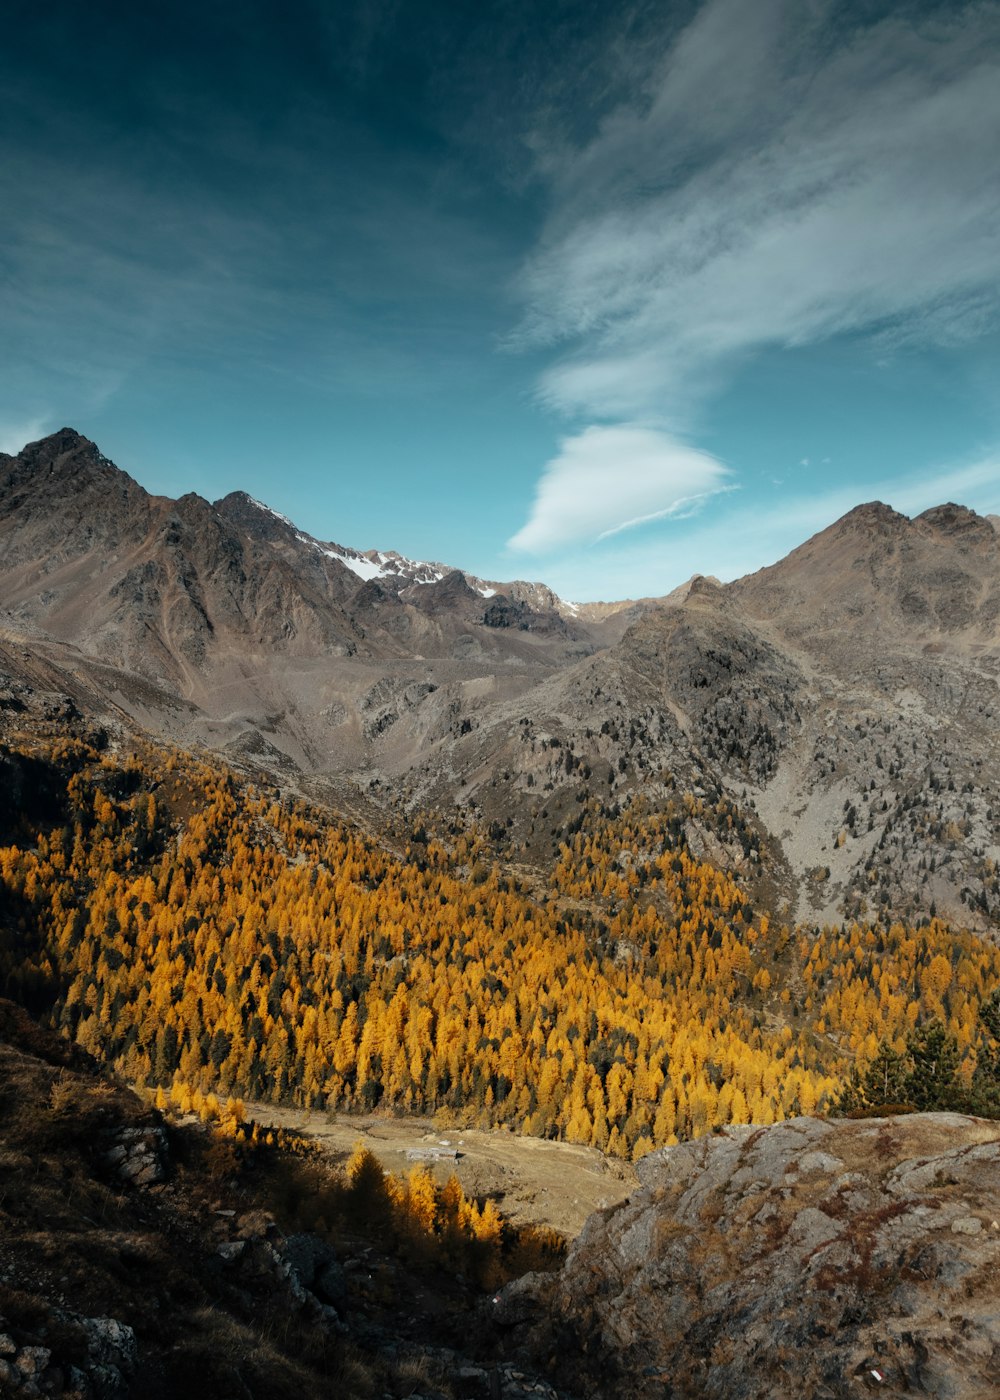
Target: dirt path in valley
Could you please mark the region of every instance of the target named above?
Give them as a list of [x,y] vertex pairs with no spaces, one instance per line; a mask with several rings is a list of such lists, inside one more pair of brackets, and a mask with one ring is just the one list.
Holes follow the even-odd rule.
[[427,1117],[394,1118],[380,1115],[336,1115],[247,1102],[245,1111],[262,1125],[280,1127],[312,1137],[333,1159],[344,1161],[361,1139],[389,1172],[406,1173],[416,1164],[425,1165],[442,1183],[454,1172],[468,1196],[492,1197],[503,1214],[516,1222],[548,1225],[569,1238],[576,1237],[589,1214],[622,1201],[636,1188],[637,1178],[631,1164],[605,1157],[593,1148],[515,1135],[503,1130],[443,1129]]

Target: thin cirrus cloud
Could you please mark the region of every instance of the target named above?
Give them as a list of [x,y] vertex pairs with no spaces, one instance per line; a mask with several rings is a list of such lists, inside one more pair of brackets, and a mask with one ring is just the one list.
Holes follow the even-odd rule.
[[[732,518],[719,518],[705,511],[695,526],[666,544],[652,535],[640,540],[613,540],[603,552],[598,573],[586,553],[574,549],[554,560],[546,579],[564,598],[593,601],[596,588],[604,599],[657,594],[698,572],[716,576],[727,582],[776,561],[814,533],[825,529],[860,502],[856,485],[836,485],[809,495],[781,493],[761,501],[740,500],[739,527],[735,530]],[[975,461],[939,465],[902,482],[887,477],[871,481],[863,495],[868,500],[881,500],[907,515],[914,515],[947,500],[967,501],[983,514],[1000,512],[1000,455],[994,454]]]
[[693,512],[708,496],[730,488],[728,468],[711,456],[681,443],[661,431],[637,425],[594,426],[561,441],[559,453],[545,467],[528,521],[509,542],[510,549],[537,554],[550,553],[581,541],[598,542],[651,520]]
[[[634,98],[609,114],[584,145],[538,135],[535,145],[552,200],[546,228],[518,283],[525,310],[514,344],[547,348],[553,356],[537,387],[544,404],[577,420],[657,423],[688,435],[698,414],[748,358],[767,349],[793,350],[849,334],[884,352],[904,345],[952,345],[976,338],[1000,318],[1000,5],[993,0],[920,13],[908,7],[867,26],[849,23],[835,0],[710,0],[656,62],[635,54]],[[514,540],[537,540],[533,517]],[[654,491],[644,501],[648,514],[658,509]],[[554,476],[549,463],[539,495]],[[672,480],[659,505],[671,504]]]
[[39,439],[52,425],[51,416],[13,417],[0,415],[0,453],[16,454],[28,443]]
[[947,342],[977,334],[997,315],[1000,285],[1000,4],[960,7],[922,28],[894,18],[832,42],[836,6],[828,0],[804,8],[798,0],[711,0],[676,44],[636,105],[612,115],[588,147],[550,157],[553,207],[543,244],[525,270],[521,288],[528,301],[522,339],[572,347],[543,375],[542,394],[552,405],[566,411],[619,416],[641,414],[718,373],[741,356],[766,346],[797,347],[847,332]]

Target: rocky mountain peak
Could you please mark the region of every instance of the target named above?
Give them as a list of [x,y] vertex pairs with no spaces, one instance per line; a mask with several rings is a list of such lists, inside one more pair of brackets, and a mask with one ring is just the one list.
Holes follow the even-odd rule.
[[479,596],[470,586],[464,573],[457,569],[451,569],[440,579],[429,582],[420,586],[420,592],[413,596],[426,602],[432,600],[434,607],[448,606],[458,603],[466,604],[480,601]]
[[100,450],[94,442],[70,427],[64,427],[56,432],[25,446],[19,455],[22,460],[34,463],[64,464],[90,462],[97,466],[116,469],[114,465]]
[[862,529],[866,531],[887,534],[897,532],[909,525],[908,517],[900,513],[881,501],[873,501],[856,506],[833,524],[826,533],[843,533],[850,530]]
[[995,543],[995,530],[989,517],[983,517],[967,507],[950,502],[926,510],[914,519],[914,524],[928,526],[941,534],[971,541],[975,539],[991,544]]
[[213,507],[218,514],[255,538],[269,540],[283,539],[295,534],[295,527],[289,519],[242,490],[236,490],[213,502]]
[[791,552],[785,559],[727,586],[726,594],[758,617],[779,615],[798,637],[813,632],[844,634],[845,623],[876,629],[892,645],[925,645],[931,625],[948,633],[984,627],[992,632],[997,611],[990,600],[997,590],[997,536],[990,522],[966,507],[948,503],[929,509],[912,520],[878,501],[859,506]]
[[91,455],[101,460],[105,460],[94,442],[90,440],[73,428],[65,426],[55,432],[26,445],[19,455],[32,459],[40,457],[49,460],[80,452]]
[[694,574],[686,585],[681,585],[680,589],[675,590],[676,601],[682,601],[685,596],[691,598],[700,598],[716,600],[722,596],[723,586],[716,577]]
[[26,445],[19,454],[9,460],[11,477],[18,483],[29,485],[43,483],[50,492],[57,483],[65,490],[83,490],[93,481],[141,490],[136,483],[100,452],[96,444],[73,429],[66,427],[44,438]]

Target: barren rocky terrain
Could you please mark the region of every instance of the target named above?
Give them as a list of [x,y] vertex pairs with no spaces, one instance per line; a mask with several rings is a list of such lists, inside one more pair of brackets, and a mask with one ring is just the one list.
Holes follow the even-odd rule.
[[739,1128],[656,1152],[639,1163],[640,1192],[591,1218],[558,1276],[527,1276],[505,1289],[496,1305],[497,1322],[511,1329],[510,1351],[537,1359],[559,1349],[562,1383],[584,1395],[627,1397],[697,1396],[733,1400],[919,1394],[985,1400],[1000,1390],[1000,1126],[952,1114],[918,1114],[890,1119],[823,1121],[800,1118],[768,1128]]
[[[417,1154],[457,1148],[475,1171],[550,1157],[542,1176],[529,1164],[518,1189],[566,1171],[564,1190],[608,1188],[609,1204],[590,1215],[559,1272],[526,1274],[499,1291],[479,1295],[469,1282],[412,1261],[347,1224],[334,1245],[294,1224],[309,1195],[296,1158],[270,1148],[246,1162],[197,1127],[173,1127],[104,1075],[79,1049],[39,1028],[20,1009],[0,1000],[0,1146],[5,1178],[0,1200],[0,1394],[98,1400],[211,1391],[221,1397],[322,1394],[488,1400],[686,1397],[769,1400],[798,1395],[834,1400],[873,1393],[988,1400],[1000,1384],[1000,1125],[951,1113],[828,1121],[802,1117],[767,1128],[734,1127],[644,1157],[634,1182],[609,1181],[593,1154],[510,1138],[508,1155],[484,1135],[374,1119],[330,1124],[328,1142],[340,1152],[346,1127],[409,1167]],[[543,1219],[552,1199],[529,1206]]]
[[176,502],[152,497],[80,435],[67,429],[0,461],[0,657],[11,684],[39,682],[117,720],[185,745],[204,743],[248,771],[263,770],[286,787],[352,805],[410,810],[456,806],[493,833],[501,856],[545,863],[588,794],[614,804],[641,790],[657,800],[688,791],[736,801],[764,859],[748,862],[746,845],[693,823],[692,844],[763,889],[778,913],[812,921],[939,914],[986,933],[1000,921],[1000,737],[1000,541],[995,520],[949,504],[910,520],[879,503],[859,507],[771,567],[727,586],[699,578],[659,600],[576,607],[537,584],[487,582],[457,570],[317,541],[240,492],[213,504],[191,494]]
[[0,998],[0,1396],[26,1400],[56,1397],[65,1400],[171,1400],[182,1395],[228,1400],[337,1396],[345,1400],[404,1399],[422,1394],[432,1400],[524,1400],[559,1394],[537,1372],[502,1357],[482,1309],[483,1290],[438,1260],[401,1251],[362,1221],[341,1223],[335,1239],[303,1229],[298,1219],[314,1180],[300,1158],[280,1148],[263,1149],[247,1160],[197,1123],[170,1123],[100,1071],[81,1050],[38,1026],[19,1008]]

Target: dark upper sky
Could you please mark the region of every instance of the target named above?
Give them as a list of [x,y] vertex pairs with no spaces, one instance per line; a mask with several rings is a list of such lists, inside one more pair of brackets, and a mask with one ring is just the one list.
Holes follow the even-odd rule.
[[844,5],[828,0],[707,0],[707,4],[369,4],[14,3],[5,6],[0,137],[0,446],[11,449],[68,421],[154,490],[217,495],[241,485],[321,536],[444,559],[493,576],[542,575],[572,597],[664,591],[694,569],[728,575],[763,563],[859,500],[878,494],[911,511],[950,493],[982,509],[1000,509],[1000,395],[997,373],[1000,199],[1000,4]]

